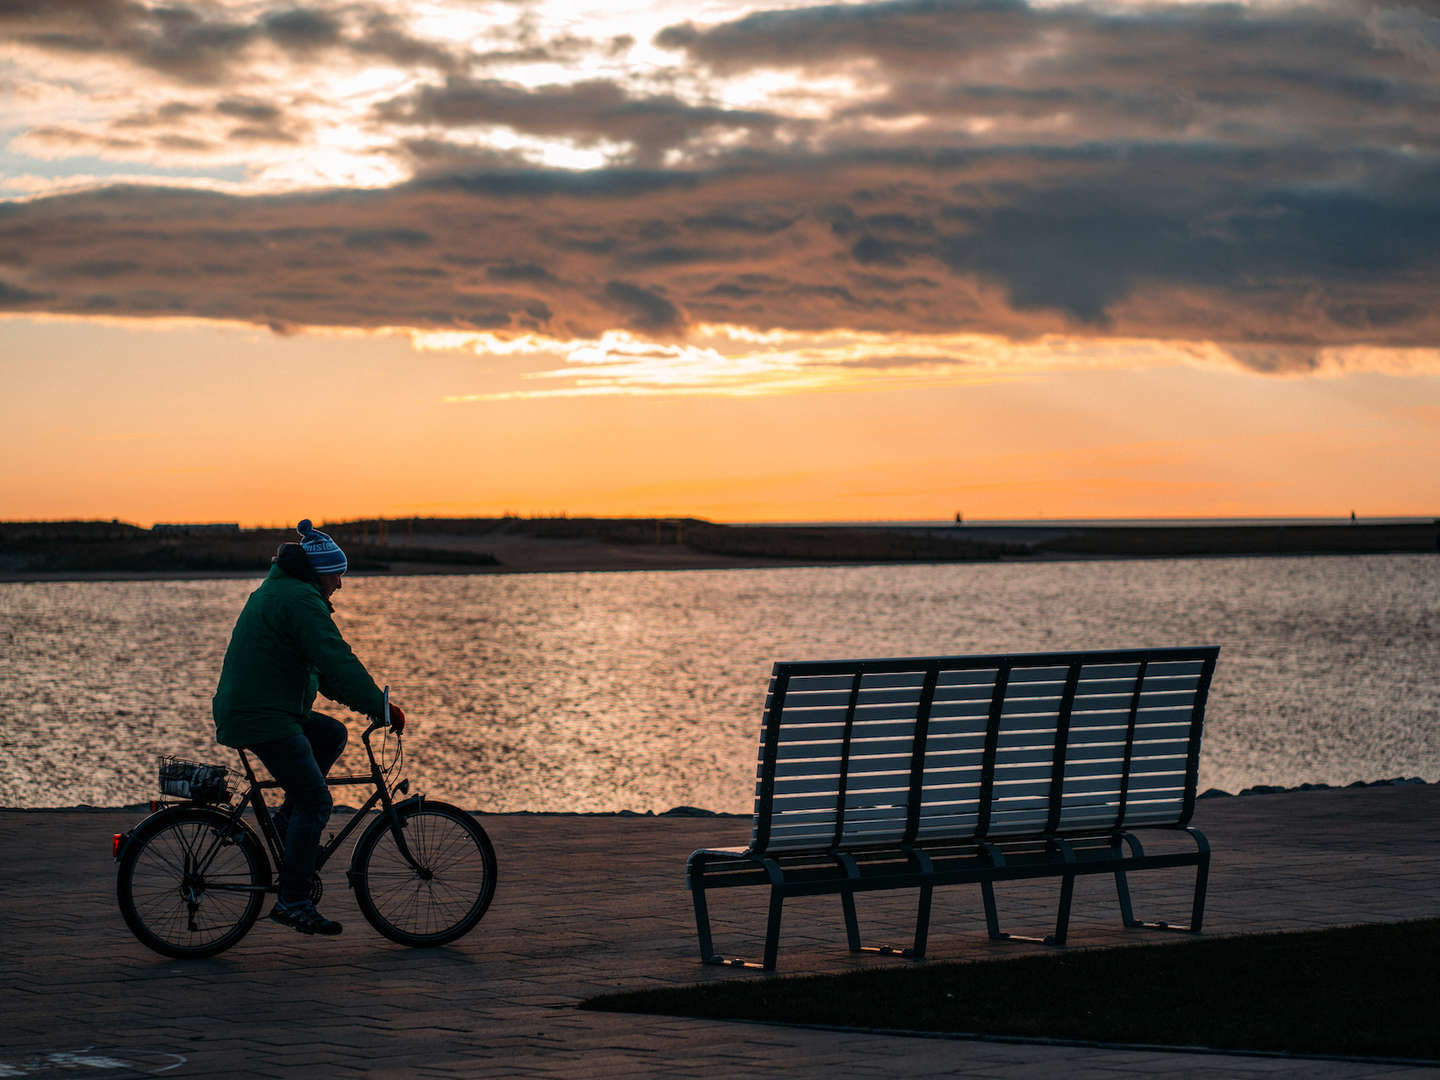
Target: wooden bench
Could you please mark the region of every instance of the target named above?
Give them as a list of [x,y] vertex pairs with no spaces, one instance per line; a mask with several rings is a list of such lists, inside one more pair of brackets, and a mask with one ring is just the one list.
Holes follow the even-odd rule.
[[[1219,649],[1206,647],[1137,650],[779,663],[773,668],[760,741],[752,838],[746,848],[697,850],[687,860],[686,884],[693,896],[700,951],[705,963],[775,968],[783,901],[792,896],[839,894],[850,949],[919,958],[925,954],[933,888],[948,884],[980,884],[990,938],[1065,943],[1075,877],[1082,874],[1114,873],[1123,924],[1200,932],[1209,864],[1209,842],[1191,826],[1204,707]],[[708,890],[756,885],[771,887],[762,963],[723,959],[713,948],[707,902]],[[998,927],[994,883],[1042,876],[1062,879],[1055,932],[1039,939],[1005,934]],[[1197,869],[1189,925],[1138,922],[1133,916],[1126,874],[1131,870],[1192,866]],[[914,940],[908,947],[862,946],[855,905],[855,893],[902,888],[920,889]],[[1195,842],[1176,852],[1146,853],[1134,829],[1181,830]]]

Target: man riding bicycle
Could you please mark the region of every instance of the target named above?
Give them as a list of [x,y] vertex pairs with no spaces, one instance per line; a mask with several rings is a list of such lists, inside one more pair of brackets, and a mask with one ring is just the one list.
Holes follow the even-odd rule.
[[[325,778],[347,743],[346,725],[311,708],[318,691],[368,717],[382,714],[385,696],[336,628],[330,599],[340,588],[349,563],[339,545],[307,519],[297,525],[302,542],[281,544],[264,583],[250,595],[235,624],[212,705],[218,743],[254,752],[286,793],[274,821],[284,843],[284,857],[279,876],[279,898],[269,918],[307,934],[335,935],[343,925],[320,914],[310,896],[321,835],[333,805]],[[404,729],[404,712],[392,702],[389,706],[389,724],[398,733]]]

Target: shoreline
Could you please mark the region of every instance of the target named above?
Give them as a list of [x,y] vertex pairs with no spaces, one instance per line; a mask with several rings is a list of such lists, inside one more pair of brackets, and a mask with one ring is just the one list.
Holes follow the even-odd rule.
[[[351,577],[791,568],[1275,556],[1440,553],[1440,521],[1392,524],[1054,525],[724,526],[693,519],[566,519],[546,520],[418,519],[407,522],[360,522],[329,526],[350,557]],[[0,523],[0,582],[207,580],[262,577],[278,544],[292,538],[288,530],[154,533],[119,523]]]
[[[1147,561],[1171,559],[1224,560],[1246,558],[1339,558],[1396,555],[1425,555],[1433,552],[1411,549],[1360,551],[1333,551],[1299,549],[1286,551],[1197,553],[1193,552],[1070,553],[1040,552],[1029,556],[1008,555],[990,559],[834,560],[704,557],[662,564],[656,560],[619,557],[611,558],[559,559],[542,566],[480,566],[461,564],[395,562],[387,567],[350,570],[346,579],[434,576],[504,576],[550,574],[661,572],[732,570],[836,568],[875,566],[946,566],[976,564],[1044,564],[1078,562]],[[240,580],[262,580],[269,567],[250,569],[0,571],[0,584]]]
[[[626,810],[606,811],[578,811],[556,810],[490,812],[481,810],[466,811],[477,816],[492,818],[574,817],[583,818],[749,819],[752,813],[717,811],[690,806],[678,806],[662,812]],[[1253,785],[1235,793],[1212,787],[1197,795],[1197,801],[1204,800],[1323,791],[1339,791],[1389,787],[1436,786],[1440,781],[1428,781],[1420,777],[1397,777],[1370,781],[1357,780],[1346,784],[1306,783],[1289,787],[1274,785]],[[149,801],[115,806],[96,806],[85,804],[57,807],[22,807],[0,806],[0,813],[149,813],[151,806]],[[347,811],[356,808],[338,804],[336,810]]]

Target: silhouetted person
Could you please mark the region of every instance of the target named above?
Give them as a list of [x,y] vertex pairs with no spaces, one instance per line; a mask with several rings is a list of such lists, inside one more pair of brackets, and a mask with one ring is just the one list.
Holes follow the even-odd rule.
[[[381,716],[384,694],[342,637],[333,620],[330,599],[340,588],[349,563],[339,545],[307,520],[299,522],[300,543],[283,543],[263,584],[251,594],[236,622],[212,704],[218,742],[255,753],[286,794],[274,818],[285,848],[279,876],[279,898],[269,917],[304,933],[330,935],[341,933],[342,925],[321,915],[310,897],[321,834],[333,807],[325,777],[347,743],[346,725],[311,708],[318,691],[366,716]],[[398,732],[404,729],[404,712],[390,704],[390,724]]]

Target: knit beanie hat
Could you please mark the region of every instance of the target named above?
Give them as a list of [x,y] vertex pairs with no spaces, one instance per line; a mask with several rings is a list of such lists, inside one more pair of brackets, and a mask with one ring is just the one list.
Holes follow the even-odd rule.
[[299,522],[297,528],[301,538],[301,547],[317,575],[340,575],[346,572],[348,564],[345,554],[330,536],[323,532],[315,529],[308,518]]

